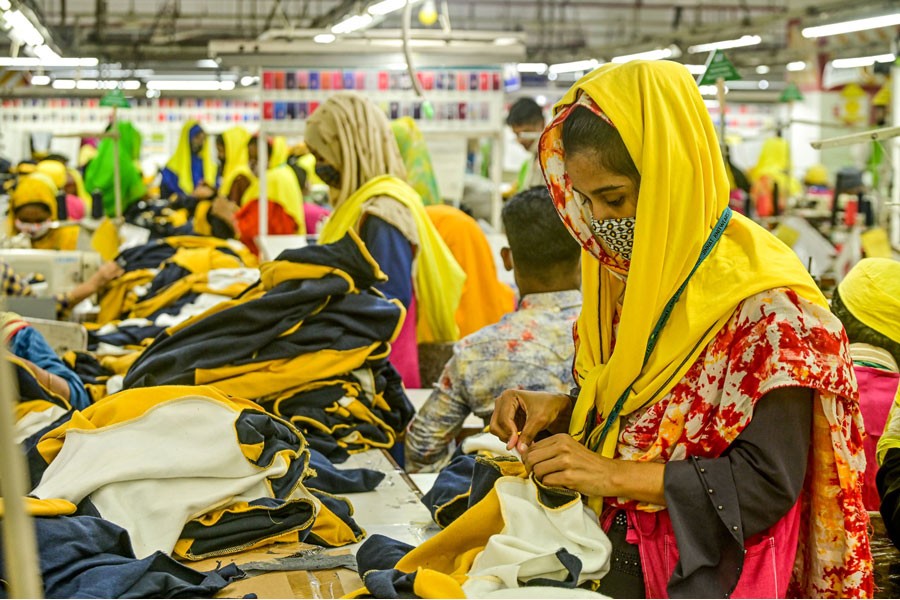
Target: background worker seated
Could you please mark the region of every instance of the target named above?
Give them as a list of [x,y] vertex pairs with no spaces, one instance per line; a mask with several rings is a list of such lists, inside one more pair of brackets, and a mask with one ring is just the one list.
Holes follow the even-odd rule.
[[567,231],[558,217],[546,188],[536,187],[515,196],[505,204],[502,216],[509,243],[502,253],[505,267],[513,271],[521,296],[518,310],[503,317],[499,322],[481,329],[456,343],[453,356],[446,366],[432,394],[410,424],[406,441],[406,469],[411,472],[440,470],[452,452],[451,443],[458,434],[470,411],[487,420],[493,412],[495,399],[504,389],[552,390],[567,394],[574,384],[571,371],[573,354],[572,327],[580,311],[580,246]]

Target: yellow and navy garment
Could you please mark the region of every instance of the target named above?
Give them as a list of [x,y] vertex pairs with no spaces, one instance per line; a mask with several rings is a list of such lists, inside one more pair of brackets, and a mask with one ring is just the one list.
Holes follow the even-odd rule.
[[[348,501],[336,502],[323,491],[324,502],[304,487],[303,478],[316,474],[309,469],[309,453],[302,435],[288,423],[263,411],[251,401],[229,397],[210,387],[163,386],[149,390],[132,390],[113,395],[81,412],[72,412],[68,421],[47,432],[31,447],[32,476],[40,481],[30,494],[37,499],[59,499],[78,505],[78,514],[92,514],[117,524],[128,532],[136,555],[141,558],[157,552],[174,553],[187,558],[202,558],[259,546],[275,541],[313,541],[331,546],[357,542],[363,534],[350,517]],[[33,467],[43,461],[42,471]]]
[[562,488],[550,488],[525,475],[497,476],[502,468],[482,461],[472,484],[481,496],[473,499],[473,506],[444,530],[415,548],[379,535],[371,536],[357,552],[359,572],[365,586],[349,597],[404,598],[444,598],[487,597],[492,593],[513,588],[527,594],[526,588],[540,587],[544,595],[553,591],[579,597],[586,590],[594,591],[609,569],[611,544],[600,526],[596,514],[583,504],[579,493]]

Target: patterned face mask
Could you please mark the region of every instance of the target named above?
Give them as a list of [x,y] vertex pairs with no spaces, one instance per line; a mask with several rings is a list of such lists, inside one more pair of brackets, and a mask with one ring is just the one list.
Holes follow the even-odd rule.
[[631,217],[597,220],[591,216],[590,221],[591,230],[594,234],[604,245],[610,251],[618,254],[630,262],[634,240],[635,217]]

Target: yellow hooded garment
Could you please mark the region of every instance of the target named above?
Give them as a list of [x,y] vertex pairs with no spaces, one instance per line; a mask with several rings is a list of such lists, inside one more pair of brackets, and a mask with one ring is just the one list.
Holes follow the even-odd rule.
[[268,167],[271,168],[281,166],[286,164],[289,156],[289,148],[285,137],[281,136],[274,136],[272,139],[272,149],[271,156],[268,157]]
[[[183,126],[175,152],[167,164],[166,167],[178,176],[179,187],[187,194],[194,192],[194,184],[192,172],[192,157],[190,141],[192,128],[200,126],[196,120],[189,120]],[[209,150],[209,140],[207,139],[200,154],[203,164],[203,180],[210,186],[214,185],[217,169]]]
[[251,138],[251,134],[245,129],[239,126],[235,126],[225,131],[221,134],[224,142],[225,149],[224,166],[222,176],[222,182],[229,181],[233,181],[234,173],[242,167],[247,167],[249,163],[248,148],[248,144]]
[[[8,232],[10,236],[18,233],[15,224],[15,214],[18,209],[29,204],[39,204],[45,207],[49,212],[49,221],[54,222],[58,221],[57,189],[52,179],[43,173],[37,172],[21,178],[10,198],[8,222]],[[74,250],[77,246],[79,226],[68,225],[51,230],[41,238],[32,240],[31,244],[34,249],[61,250]]]
[[459,305],[466,276],[426,213],[418,193],[405,182],[391,175],[383,175],[368,182],[338,206],[319,234],[318,243],[325,244],[336,242],[348,231],[356,228],[362,216],[363,205],[366,200],[380,196],[388,196],[395,199],[408,208],[414,220],[419,237],[419,246],[416,256],[413,281],[419,309],[424,316],[417,325],[417,335],[420,340],[427,339],[441,342],[458,340],[460,331],[454,317]]
[[[296,235],[306,235],[305,219],[303,207],[303,196],[296,176],[291,169],[287,168],[283,165],[268,169],[266,176],[266,194],[268,202],[280,205],[285,211],[290,216],[296,221],[298,228]],[[259,179],[247,170],[236,172],[235,176],[243,174],[251,178],[251,183],[241,198],[241,207],[253,200],[258,200],[260,194],[259,185]]]
[[[593,409],[606,420],[621,399],[619,418],[661,400],[684,376],[707,345],[726,324],[741,301],[762,291],[783,287],[792,288],[802,297],[824,308],[826,301],[794,253],[769,233],[742,215],[734,214],[709,256],[700,264],[658,335],[656,346],[644,363],[648,342],[666,305],[696,266],[701,250],[728,205],[729,184],[715,129],[693,79],[684,67],[671,61],[636,61],[620,65],[607,64],[579,80],[555,107],[556,117],[544,132],[540,145],[540,158],[549,189],[563,221],[585,249],[582,262],[584,307],[577,323],[578,341],[575,368],[581,390],[570,423],[570,435],[609,458],[615,455],[620,419],[611,420],[605,440],[598,439],[604,423],[595,426]],[[587,105],[592,101],[603,111],[621,136],[641,177],[633,249],[613,352],[613,318],[623,282],[598,260],[603,251],[591,234],[584,207],[576,199],[566,172],[561,126],[575,103]]]

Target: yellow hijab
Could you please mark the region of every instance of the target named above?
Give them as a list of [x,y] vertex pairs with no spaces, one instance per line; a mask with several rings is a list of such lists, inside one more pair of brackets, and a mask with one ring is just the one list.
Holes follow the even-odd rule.
[[272,139],[272,152],[269,158],[268,163],[269,168],[277,167],[286,164],[289,156],[289,148],[285,137],[281,136],[274,136]]
[[[190,143],[191,129],[200,124],[195,120],[189,120],[183,126],[175,152],[165,167],[178,175],[179,186],[187,195],[194,191],[194,185],[192,171],[192,156]],[[214,185],[216,174],[216,166],[209,150],[209,142],[208,137],[200,153],[203,164],[203,180],[210,186]]]
[[[305,219],[303,207],[303,196],[296,176],[291,169],[282,165],[268,169],[266,176],[266,194],[268,202],[278,204],[294,219],[298,226],[297,235],[306,235]],[[258,200],[260,195],[259,184],[259,179],[248,170],[240,170],[235,176],[242,174],[250,178],[251,183],[241,198],[241,207],[253,200]]]
[[[658,337],[655,349],[644,364],[649,339],[665,307],[697,263],[702,248],[728,205],[729,183],[713,125],[692,76],[681,65],[667,61],[636,61],[620,65],[605,65],[578,81],[555,107],[556,117],[541,136],[540,160],[549,189],[563,221],[585,249],[582,263],[584,307],[577,323],[579,341],[575,367],[581,390],[570,425],[570,434],[609,457],[614,457],[620,422],[615,418],[600,446],[601,425],[595,426],[593,410],[606,419],[622,398],[620,417],[661,400],[679,381],[745,298],[766,290],[787,286],[811,302],[827,307],[826,301],[794,253],[767,231],[735,213],[708,258],[697,269]],[[604,250],[592,237],[585,207],[576,200],[565,170],[562,125],[575,103],[598,106],[618,130],[642,178],[637,206],[635,239],[614,348],[611,352],[615,306],[625,284],[600,262]]]
[[233,173],[241,167],[245,167],[249,164],[248,151],[248,144],[251,138],[251,134],[245,129],[239,126],[235,126],[226,130],[221,134],[223,139],[225,149],[224,166],[222,176],[222,184],[226,181],[233,182]]
[[319,235],[319,243],[324,244],[336,242],[350,230],[357,227],[362,216],[362,207],[367,199],[382,196],[388,196],[401,202],[411,212],[419,237],[419,247],[417,251],[413,277],[418,309],[423,316],[417,325],[417,335],[420,340],[429,339],[440,342],[454,341],[459,338],[459,329],[455,320],[455,314],[459,305],[466,276],[426,213],[419,196],[407,183],[393,176],[384,175],[373,179],[336,208]]
[[[21,207],[30,204],[39,204],[47,208],[50,214],[49,220],[53,222],[58,221],[57,188],[53,180],[45,174],[40,172],[35,172],[20,179],[10,198],[10,203],[8,215],[8,231],[10,236],[18,233],[15,224],[15,213]],[[79,227],[70,225],[52,229],[44,236],[31,242],[33,248],[38,249],[61,250],[76,250]]]

